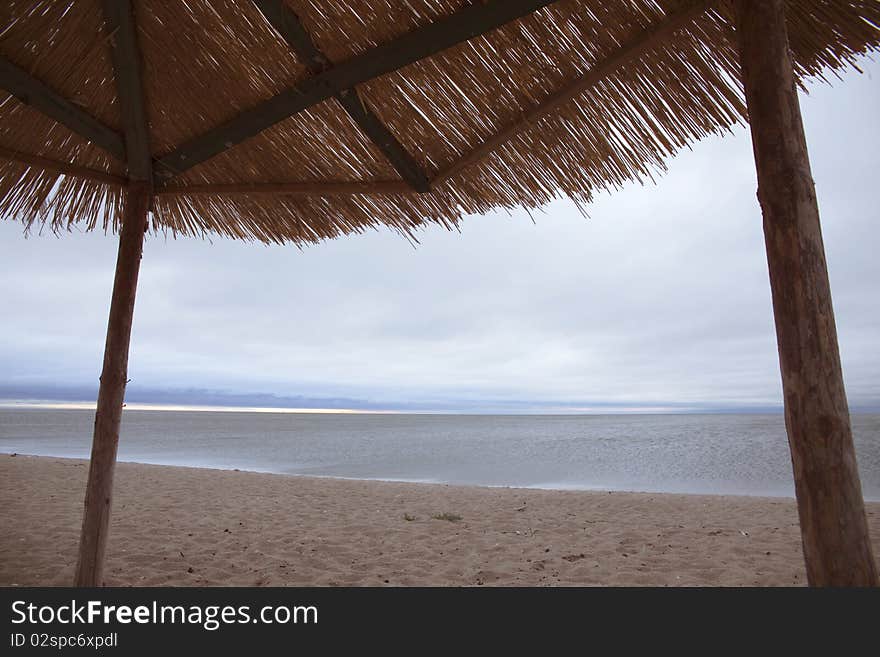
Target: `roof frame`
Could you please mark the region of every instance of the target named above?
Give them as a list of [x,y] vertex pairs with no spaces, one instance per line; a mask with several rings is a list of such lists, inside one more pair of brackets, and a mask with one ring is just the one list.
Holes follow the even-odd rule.
[[[288,195],[400,194],[429,191],[487,157],[563,105],[594,86],[706,11],[716,0],[690,0],[649,29],[624,44],[577,79],[557,91],[440,171],[431,181],[413,174],[405,177],[390,153],[380,144],[384,132],[408,155],[405,150],[375,115],[361,103],[354,85],[418,60],[455,44],[500,26],[502,18],[529,14],[523,7],[552,4],[555,0],[539,2],[525,0],[507,3],[491,0],[475,5],[374,48],[335,67],[314,44],[297,17],[282,0],[253,0],[265,17],[304,60],[313,76],[292,89],[310,88],[324,99],[335,97],[392,162],[407,184],[385,181],[308,183],[302,182],[179,186],[157,181],[156,193],[169,196],[214,194],[223,195],[273,194]],[[126,132],[124,138],[20,68],[0,55],[0,86],[124,162],[130,149],[130,176],[169,178],[179,173],[168,169],[168,158],[182,156],[186,162],[187,143],[161,160],[151,161],[137,41],[130,1],[103,0],[106,19],[114,39],[113,58]],[[0,153],[2,157],[60,173],[117,184],[125,180],[111,174],[5,148]],[[233,124],[267,104],[274,105],[287,91],[193,141],[203,140]],[[477,16],[478,24],[468,26],[472,36],[463,36],[462,25]],[[353,86],[333,89],[349,79]],[[235,144],[224,144],[218,153]]]
[[359,84],[402,68],[460,43],[477,37],[553,3],[558,0],[483,0],[376,47],[300,82],[224,123],[186,142],[158,161],[161,168],[156,175],[171,178],[225,151],[288,118]]
[[[400,175],[415,191],[424,193],[430,191],[429,179],[422,167],[374,113],[363,101],[355,88],[343,89],[334,96],[351,118],[382,153]],[[283,0],[252,0],[266,19],[296,53],[313,75],[318,75],[333,65],[323,52],[317,47],[297,15]]]
[[[512,139],[534,127],[537,123],[562,105],[574,99],[647,51],[675,32],[685,27],[712,6],[716,0],[688,0],[683,6],[628,42],[622,45],[575,80],[555,92],[533,108],[518,116],[514,122],[502,128],[438,173],[430,182],[433,190],[467,168],[483,160]],[[266,183],[231,185],[167,186],[167,194],[175,196],[187,194],[191,188],[194,194],[242,195],[255,194],[304,194],[311,190],[318,195],[337,195],[347,191],[352,194],[404,194],[412,191],[403,186],[393,186],[386,182],[376,186],[369,184],[346,186],[337,186],[331,182],[327,188],[307,183],[294,183],[288,184]]]

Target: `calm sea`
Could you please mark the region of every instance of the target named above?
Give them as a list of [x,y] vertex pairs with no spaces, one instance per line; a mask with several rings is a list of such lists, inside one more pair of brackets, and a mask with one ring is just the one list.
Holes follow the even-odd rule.
[[[119,458],[128,461],[333,477],[524,487],[791,496],[794,490],[782,415],[649,415],[539,416],[373,415],[145,411],[127,410],[124,416]],[[94,412],[82,410],[0,409],[0,452],[88,458]],[[880,500],[880,415],[853,415],[853,426],[865,499]]]

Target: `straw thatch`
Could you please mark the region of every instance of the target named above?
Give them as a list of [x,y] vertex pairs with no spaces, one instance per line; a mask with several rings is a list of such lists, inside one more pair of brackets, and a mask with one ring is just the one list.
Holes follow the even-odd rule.
[[[167,180],[158,180],[152,215],[153,228],[186,235],[212,233],[250,240],[310,242],[384,224],[408,234],[428,221],[454,227],[463,215],[519,206],[533,209],[562,194],[585,203],[595,191],[651,178],[674,153],[694,141],[745,121],[731,6],[726,2],[560,0],[523,18],[357,87],[361,102],[379,118],[434,183],[429,193],[416,193],[332,97]],[[134,1],[153,158],[157,159],[313,74],[315,62],[302,61],[250,0]],[[125,163],[0,90],[0,215],[27,223],[46,222],[55,230],[77,223],[113,229],[120,214]],[[99,0],[11,0],[0,8],[0,55],[121,134],[121,122],[107,30]],[[336,65],[472,4],[461,0],[289,0],[288,4],[329,61]],[[880,1],[794,0],[788,3],[790,41],[800,78],[855,64],[857,57],[880,45]],[[675,32],[654,34],[666,17],[696,4],[699,10]],[[488,139],[525,118],[526,130],[513,132],[471,161],[467,156]],[[562,96],[545,112],[535,109],[580,79],[584,82],[572,100]],[[59,171],[58,162],[82,168]],[[251,188],[252,183],[271,183],[275,187]]]

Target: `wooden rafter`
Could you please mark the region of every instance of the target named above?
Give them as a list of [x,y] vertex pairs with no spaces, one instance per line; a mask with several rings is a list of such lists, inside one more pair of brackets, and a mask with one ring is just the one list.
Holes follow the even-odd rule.
[[152,181],[152,168],[149,133],[141,75],[141,60],[133,14],[130,0],[104,0],[103,4],[105,21],[108,32],[112,35],[112,59],[124,129],[126,158],[129,170],[129,179],[141,181]]
[[351,89],[346,93],[339,94],[338,100],[352,119],[379,149],[405,181],[416,191],[420,193],[427,193],[431,189],[429,180],[427,175],[421,166],[411,155],[375,114],[362,100],[356,89]]
[[[422,168],[393,134],[388,129],[369,107],[364,104],[355,88],[342,90],[334,96],[353,120],[379,149],[405,181],[416,191],[427,192],[430,188],[427,176]],[[297,54],[312,74],[317,75],[330,68],[332,64],[316,46],[299,18],[283,0],[252,0],[267,20]]]
[[31,106],[107,152],[120,161],[125,161],[125,148],[122,136],[28,73],[0,55],[0,86],[23,103]]
[[561,106],[587,91],[592,87],[641,55],[647,50],[655,46],[676,31],[684,27],[704,12],[714,0],[693,0],[682,8],[670,14],[661,22],[622,46],[573,82],[553,94],[537,106],[519,115],[515,121],[489,137],[453,164],[439,172],[432,182],[434,186],[440,185],[472,165],[480,161],[508,142],[529,129]]
[[25,153],[0,146],[0,157],[33,167],[65,175],[110,185],[119,186],[125,185],[127,181],[121,177],[105,172],[40,156]]
[[185,143],[158,161],[163,170],[160,174],[169,177],[185,171],[254,136],[275,124],[359,84],[394,71],[460,43],[474,38],[533,12],[557,0],[486,0],[469,6],[456,13],[419,28],[334,66],[301,82],[235,117],[229,121]]
[[414,190],[406,183],[401,181],[374,181],[372,182],[301,182],[277,183],[256,183],[189,185],[184,186],[168,185],[159,186],[156,190],[156,196],[187,196],[202,195],[225,196],[248,196],[252,195],[275,196],[343,196],[356,195],[379,196],[412,194]]

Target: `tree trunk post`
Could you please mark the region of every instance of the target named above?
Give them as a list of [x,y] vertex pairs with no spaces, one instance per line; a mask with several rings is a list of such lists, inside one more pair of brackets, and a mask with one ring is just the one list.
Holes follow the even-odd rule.
[[742,73],[758,177],[758,197],[761,204],[784,396],[785,419],[790,449],[808,583],[814,586],[877,586],[878,576],[869,536],[845,392],[817,201],[795,82],[782,0],[736,0],[737,25]]
[[126,383],[129,350],[137,283],[151,194],[151,185],[147,182],[133,182],[128,186],[124,203],[124,214],[119,237],[119,245],[96,413],[92,450],[85,498],[83,520],[75,578],[75,586],[102,586],[103,572],[111,509],[113,482]]

